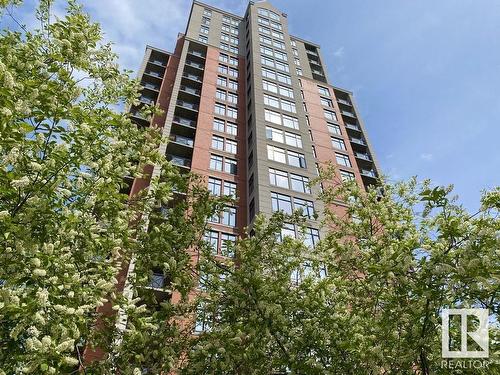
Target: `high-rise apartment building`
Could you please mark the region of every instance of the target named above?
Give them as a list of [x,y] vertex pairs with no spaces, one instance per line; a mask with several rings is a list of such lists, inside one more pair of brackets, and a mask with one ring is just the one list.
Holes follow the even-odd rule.
[[[205,176],[207,185],[213,194],[237,196],[237,204],[211,220],[207,237],[224,256],[224,240],[233,240],[251,225],[257,213],[271,214],[279,209],[288,213],[301,208],[307,219],[306,241],[313,245],[322,236],[314,212],[322,212],[321,202],[315,200],[319,187],[309,187],[308,182],[318,175],[318,167],[330,161],[338,167],[338,180],[355,180],[364,187],[376,182],[379,169],[351,92],[334,86],[329,80],[320,48],[317,44],[288,34],[288,16],[265,1],[251,2],[242,17],[194,0],[185,33],[179,36],[173,53],[148,46],[139,74],[143,87],[140,105],[130,108],[134,119],[140,126],[150,126],[150,121],[140,117],[137,111],[142,103],[157,103],[165,113],[151,120],[163,129],[163,133],[171,141],[162,147],[169,160],[183,170]],[[147,181],[130,180],[130,190],[135,191],[144,187]],[[297,229],[290,225],[283,228],[283,234],[294,235]]]

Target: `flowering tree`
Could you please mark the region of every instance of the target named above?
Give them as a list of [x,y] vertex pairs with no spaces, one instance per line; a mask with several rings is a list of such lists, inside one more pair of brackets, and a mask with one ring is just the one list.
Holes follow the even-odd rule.
[[[193,340],[193,347],[183,371],[187,374],[282,374],[448,374],[450,370],[441,363],[441,324],[440,313],[443,308],[476,307],[486,308],[498,322],[500,285],[499,274],[500,189],[483,194],[481,210],[471,215],[449,197],[450,189],[431,188],[429,182],[418,184],[413,180],[396,186],[387,185],[367,193],[353,184],[332,184],[323,191],[322,198],[327,205],[324,224],[327,234],[315,248],[307,248],[302,241],[287,237],[281,240],[279,234],[284,221],[301,223],[299,218],[278,215],[267,221],[262,217],[256,220],[254,236],[240,241],[237,246],[238,259],[237,267],[222,263],[206,255],[205,270],[215,275],[200,293],[199,302],[205,321],[205,331]],[[492,325],[490,332],[490,354],[498,350],[498,327]],[[466,370],[462,373],[493,373],[499,369],[492,360],[488,368]],[[347,203],[339,208],[338,201]]]
[[[94,368],[97,373],[112,373],[115,369],[126,375],[153,362],[155,371],[168,370],[169,361],[178,348],[158,345],[154,351],[142,346],[150,333],[166,332],[173,337],[183,328],[168,318],[188,312],[187,296],[192,284],[190,258],[184,250],[196,246],[203,232],[206,217],[216,208],[216,204],[193,176],[182,176],[158,152],[160,137],[158,129],[138,129],[125,114],[113,110],[137,101],[139,84],[129,78],[129,72],[120,72],[110,45],[101,43],[101,29],[74,2],[69,2],[65,16],[57,19],[51,16],[52,1],[42,0],[37,11],[40,28],[32,31],[19,24],[16,30],[3,30],[0,36],[0,363],[0,374],[35,373],[57,374]],[[129,203],[127,195],[120,193],[124,176],[144,177],[144,165],[154,165],[161,171],[146,193],[139,194]],[[155,269],[168,274],[170,283],[161,287],[179,293],[181,303],[160,307],[158,298],[148,290],[152,273]],[[117,288],[117,277],[130,264],[135,264],[135,271],[128,274],[129,299]],[[84,363],[83,351],[99,347],[107,353],[94,363]],[[0,1],[0,10],[4,19],[11,17],[12,1]],[[114,307],[97,321],[97,310],[105,304]],[[128,313],[128,326],[116,326],[116,318]],[[185,194],[176,209],[168,209],[180,194]],[[153,113],[154,108],[144,109],[144,115]],[[143,354],[136,354],[138,349],[144,349]]]

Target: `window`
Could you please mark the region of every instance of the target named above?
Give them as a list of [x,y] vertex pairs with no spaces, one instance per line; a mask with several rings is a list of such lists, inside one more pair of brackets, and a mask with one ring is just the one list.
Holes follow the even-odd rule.
[[230,30],[231,33],[235,35],[238,35],[239,34],[239,30],[237,28],[233,27],[231,27]]
[[269,18],[271,18],[273,20],[280,21],[280,16],[277,14],[271,11],[269,11]]
[[258,17],[258,23],[262,24],[263,25],[269,26],[270,24],[269,20],[266,19],[261,17]]
[[352,167],[352,165],[350,161],[348,156],[343,154],[335,153],[336,157],[336,160],[338,164],[349,167]]
[[279,239],[281,241],[286,237],[290,237],[294,238],[296,237],[295,228],[293,224],[288,223],[284,223],[280,233],[281,235]]
[[222,224],[233,227],[237,226],[236,225],[236,208],[232,207],[227,207],[223,210],[222,215]]
[[328,123],[327,125],[328,129],[331,134],[339,135],[343,134],[341,132],[340,126],[336,124],[332,124]]
[[280,143],[284,143],[283,131],[270,127],[266,127],[266,138]]
[[238,95],[230,92],[228,93],[227,94],[227,101],[233,104],[237,104],[238,100]]
[[302,214],[310,219],[314,217],[314,205],[312,201],[310,201],[298,198],[294,198],[294,210],[297,210],[302,211]]
[[274,56],[279,59],[282,60],[287,61],[287,57],[286,53],[278,51],[274,51]]
[[276,73],[277,79],[279,82],[291,85],[291,77],[285,74],[280,73]]
[[271,145],[267,145],[268,160],[272,160],[281,163],[286,164],[286,154],[285,150]]
[[322,105],[328,107],[333,107],[333,103],[331,99],[321,97],[320,100]]
[[288,151],[288,163],[289,165],[301,168],[306,168],[306,163],[304,155],[293,151]]
[[318,229],[312,228],[306,228],[306,230],[304,234],[304,242],[307,246],[311,247],[315,247],[318,243],[320,239],[319,233]]
[[[275,30],[271,30],[271,35],[275,38],[282,40],[284,40],[284,38],[283,33],[279,32]],[[284,45],[282,49],[285,49]]]
[[237,37],[231,36],[230,39],[230,43],[237,45],[239,44],[239,39]]
[[210,169],[218,171],[222,171],[223,159],[223,157],[221,156],[215,155],[211,155],[210,164]]
[[238,59],[232,56],[229,56],[229,63],[233,65],[238,65]]
[[237,174],[237,161],[232,159],[226,158],[225,157],[224,164],[224,172],[229,173],[235,175]]
[[297,57],[299,56],[298,51],[297,49],[292,49],[293,55]]
[[341,178],[343,182],[354,181],[355,179],[355,177],[354,173],[346,171],[340,170],[340,172]]
[[301,68],[296,68],[296,73],[298,76],[302,76],[303,74],[303,72]]
[[213,123],[213,130],[220,132],[224,132],[224,121],[216,118],[214,118]]
[[334,121],[337,121],[337,117],[335,112],[327,110],[324,110],[324,114],[326,119]]
[[252,174],[249,179],[248,182],[249,193],[253,192],[254,188],[254,175]]
[[286,111],[294,113],[296,113],[296,107],[294,102],[289,101],[282,99],[281,100],[281,108]]
[[234,253],[233,248],[234,244],[236,241],[236,236],[231,234],[221,232],[221,255],[223,256],[230,257],[234,257]]
[[276,22],[271,21],[270,23],[272,27],[278,30],[282,30],[282,28],[281,24],[280,24]]
[[261,53],[269,56],[273,56],[273,49],[269,47],[263,46],[261,44],[260,49],[260,51]]
[[336,138],[332,137],[331,138],[332,146],[337,149],[344,150],[346,150],[346,147],[344,141],[341,139]]
[[266,68],[262,68],[262,76],[266,78],[273,79],[275,80],[276,78],[276,73],[272,70]]
[[224,77],[218,76],[217,81],[217,85],[224,87],[227,87],[227,79]]
[[203,15],[209,17],[213,14],[212,13],[211,10],[207,9],[204,9],[203,11]]
[[238,77],[238,69],[230,67],[229,68],[229,75],[236,78]]
[[269,174],[270,184],[276,186],[287,189],[289,189],[289,185],[288,174],[287,172],[278,170],[273,168],[269,168]]
[[228,42],[230,41],[230,37],[229,34],[227,34],[223,32],[221,34],[221,40]]
[[225,146],[225,151],[230,153],[235,154],[237,153],[237,142],[232,140],[226,139]]
[[291,40],[291,45],[292,47],[296,47],[297,45],[296,46],[296,41],[295,40]]
[[225,105],[219,103],[215,103],[215,105],[214,112],[219,115],[225,116],[226,114],[226,109]]
[[292,89],[284,86],[279,85],[279,94],[280,94],[289,98],[294,98],[293,91]]
[[199,35],[198,40],[199,41],[203,43],[208,43],[208,38],[204,35]]
[[[259,41],[266,44],[271,45],[272,45],[272,39],[268,37],[261,35],[259,35]],[[272,53],[271,54],[272,56]]]
[[216,196],[220,196],[221,194],[221,190],[222,182],[220,179],[212,178],[214,177],[209,177],[208,184],[208,189],[210,193]]
[[229,56],[226,54],[220,53],[219,56],[219,61],[227,63],[229,59]]
[[203,34],[208,34],[209,32],[209,28],[207,26],[203,26],[203,24],[200,29],[200,33]]
[[285,133],[285,142],[287,145],[299,148],[302,148],[301,136],[297,134],[286,132]]
[[216,91],[216,98],[222,100],[226,101],[224,100],[228,99],[226,97],[226,91],[218,89]]
[[269,28],[262,26],[259,25],[258,27],[258,31],[261,33],[268,35],[271,35],[271,30]]
[[229,51],[229,45],[226,43],[221,42],[220,45],[220,47],[222,50]]
[[226,24],[223,23],[222,26],[222,31],[230,32],[230,26]]
[[288,64],[277,61],[275,63],[277,69],[285,72],[289,72],[289,68]]
[[222,74],[228,74],[228,67],[224,65],[219,64],[218,67],[218,72]]
[[228,122],[226,125],[226,132],[231,135],[236,136],[237,134],[237,124],[232,123]]
[[284,115],[283,116],[283,126],[295,129],[299,129],[299,126],[298,119],[290,116]]
[[232,182],[226,181],[224,181],[224,188],[223,193],[224,191],[224,196],[229,196],[235,198],[236,196],[236,184]]
[[234,54],[238,54],[239,50],[238,51],[238,47],[233,46],[229,46],[229,51]]
[[266,109],[265,110],[265,120],[272,123],[279,124],[281,125],[281,117],[279,113]]
[[264,65],[271,66],[269,67],[274,67],[274,60],[264,56],[261,56],[261,63]]
[[264,104],[271,106],[275,108],[279,108],[279,102],[278,98],[271,96],[267,94],[264,94]]
[[311,194],[310,193],[309,182],[309,178],[307,177],[302,176],[294,174],[290,174],[290,177],[291,189],[298,192]]
[[206,26],[210,25],[210,18],[206,17],[202,17],[202,25],[208,25]]
[[278,86],[275,84],[265,80],[263,80],[263,88],[264,90],[272,92],[277,94],[278,92]]
[[317,157],[316,149],[314,145],[311,146],[312,150],[312,151],[314,158],[318,158]]
[[292,214],[292,201],[290,196],[285,195],[273,192],[271,192],[271,196],[272,210],[274,212],[282,211],[286,214]]
[[233,119],[237,119],[237,108],[231,107],[227,107],[227,116],[233,118]]
[[211,231],[206,231],[204,235],[204,241],[208,242],[213,254],[217,254],[218,250],[219,232],[209,230]]
[[229,89],[236,91],[238,90],[238,82],[230,79],[229,82]]
[[295,57],[294,60],[294,62],[296,66],[300,66],[301,65],[300,63],[300,59]]
[[323,86],[318,86],[318,91],[320,95],[328,96],[329,97],[331,96],[328,88],[322,87]]

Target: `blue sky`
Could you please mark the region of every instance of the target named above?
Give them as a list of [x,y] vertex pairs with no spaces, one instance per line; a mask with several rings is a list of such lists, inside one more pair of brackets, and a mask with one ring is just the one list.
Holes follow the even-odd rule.
[[[415,175],[422,179],[430,178],[437,184],[453,184],[463,203],[471,210],[478,208],[480,191],[500,184],[500,155],[497,151],[500,138],[500,0],[399,0],[369,1],[311,0],[305,1],[275,0],[271,3],[288,14],[289,28],[292,34],[321,44],[331,83],[353,91],[383,172],[393,180],[402,179]],[[81,2],[94,19],[100,22],[108,40],[113,41],[124,68],[134,69],[138,68],[146,43],[172,51],[178,31],[184,32],[191,4],[189,0],[82,0]],[[247,2],[232,0],[206,0],[209,4],[243,15]],[[15,14],[26,23],[31,24],[30,1]]]

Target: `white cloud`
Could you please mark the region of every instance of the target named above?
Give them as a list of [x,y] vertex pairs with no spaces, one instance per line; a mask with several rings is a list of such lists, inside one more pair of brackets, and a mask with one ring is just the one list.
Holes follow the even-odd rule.
[[333,55],[338,58],[343,57],[345,53],[344,50],[345,52],[344,46],[342,46],[340,47],[334,51]]
[[433,160],[433,154],[429,153],[424,153],[420,154],[420,159],[427,161],[429,161]]

